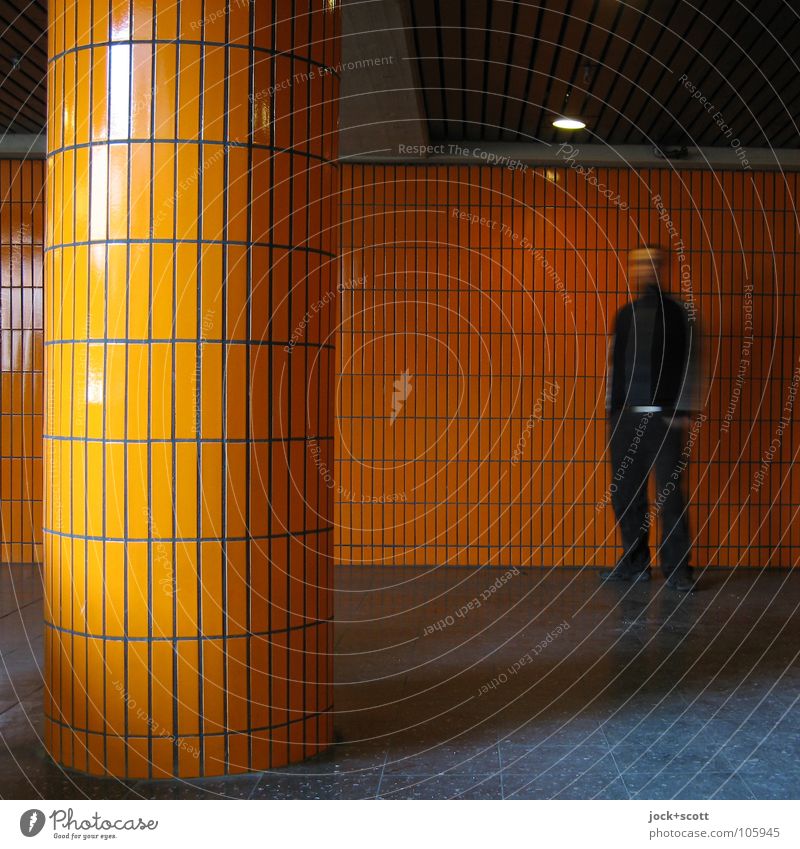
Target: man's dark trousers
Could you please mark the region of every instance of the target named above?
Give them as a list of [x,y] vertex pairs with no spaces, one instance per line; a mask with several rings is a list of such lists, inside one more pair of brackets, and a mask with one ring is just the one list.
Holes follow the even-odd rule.
[[671,412],[639,412],[627,409],[610,416],[610,443],[612,466],[612,504],[621,533],[624,553],[617,566],[621,571],[633,573],[648,569],[650,564],[648,539],[653,517],[649,513],[647,488],[649,473],[654,470],[656,476],[657,506],[660,511],[662,534],[659,558],[663,572],[668,577],[678,570],[689,569],[690,541],[682,488],[682,472],[687,460],[682,455],[684,440],[684,427],[670,424]]

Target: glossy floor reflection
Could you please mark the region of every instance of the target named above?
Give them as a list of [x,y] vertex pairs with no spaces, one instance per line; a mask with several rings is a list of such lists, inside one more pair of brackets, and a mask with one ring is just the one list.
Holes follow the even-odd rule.
[[42,680],[41,593],[39,571],[26,565],[0,571],[0,798],[461,798],[650,798],[797,798],[800,793],[800,671],[797,660],[800,631],[800,572],[715,571],[702,577],[702,591],[691,597],[677,597],[659,580],[632,587],[599,586],[595,571],[530,571],[340,567],[337,571],[336,726],[339,743],[323,756],[291,768],[260,774],[183,782],[124,782],[86,778],[62,771],[47,759],[40,746]]

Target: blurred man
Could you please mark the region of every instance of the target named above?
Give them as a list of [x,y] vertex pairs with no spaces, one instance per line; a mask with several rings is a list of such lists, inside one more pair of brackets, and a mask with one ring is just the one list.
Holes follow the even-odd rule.
[[628,273],[640,295],[617,313],[611,346],[607,392],[607,408],[610,424],[610,454],[612,466],[611,499],[622,540],[623,554],[613,569],[601,570],[601,581],[649,581],[651,561],[648,540],[651,520],[647,493],[649,473],[654,469],[662,527],[662,538],[659,554],[660,565],[670,587],[679,592],[691,592],[694,586],[690,562],[690,541],[682,484],[682,473],[688,460],[683,449],[687,421],[698,405],[697,371],[696,367],[699,335],[696,323],[689,320],[685,307],[661,288],[666,256],[660,248],[644,247],[630,252]]

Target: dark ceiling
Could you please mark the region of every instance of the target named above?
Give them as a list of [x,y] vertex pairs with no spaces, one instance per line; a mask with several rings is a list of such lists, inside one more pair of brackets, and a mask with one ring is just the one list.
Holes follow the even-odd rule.
[[[510,0],[410,0],[413,33],[430,133],[434,140],[551,141],[567,137],[552,128],[552,118],[559,113],[574,113],[587,122],[587,129],[569,140],[598,143],[715,146],[728,147],[734,138],[749,146],[799,147],[798,112],[800,105],[800,3],[781,0],[693,0],[565,0],[559,3]],[[684,73],[713,107],[712,111],[697,102],[679,79]]]
[[46,87],[45,83],[47,48],[46,28],[47,24],[47,11],[44,3],[21,0],[0,0],[0,131],[9,131],[17,133],[38,133],[44,126],[46,119]]
[[[695,145],[729,147],[735,137],[745,146],[800,147],[800,3],[783,0],[761,0],[745,3],[734,0],[569,0],[559,3],[516,0],[407,0],[430,134],[433,140],[536,141],[550,142],[566,136],[550,126],[554,114],[578,114],[589,126],[569,140],[617,144]],[[45,123],[46,5],[24,0],[0,0],[0,131],[39,132]],[[707,99],[705,107],[681,81],[682,74]]]

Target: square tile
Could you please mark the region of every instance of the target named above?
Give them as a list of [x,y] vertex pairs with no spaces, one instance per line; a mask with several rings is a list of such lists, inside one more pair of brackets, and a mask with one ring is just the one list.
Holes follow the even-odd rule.
[[773,771],[767,772],[752,770],[738,772],[739,776],[756,799],[773,800],[800,800],[800,770],[793,769],[777,773]]
[[385,799],[453,799],[476,800],[483,799],[498,800],[503,798],[502,783],[499,774],[466,776],[449,774],[445,775],[417,776],[392,774],[385,775],[380,785],[379,797]]
[[384,775],[395,774],[418,775],[424,774],[447,773],[468,775],[497,773],[500,768],[500,758],[497,744],[492,742],[487,745],[473,744],[467,739],[463,741],[457,740],[446,743],[438,743],[434,741],[425,741],[414,743],[400,743],[389,748]]
[[629,799],[628,790],[613,765],[605,763],[584,769],[575,766],[561,764],[553,767],[544,772],[518,773],[504,771],[502,775],[505,799],[574,799],[578,800],[599,799]]
[[608,747],[604,742],[599,742],[569,746],[561,746],[542,743],[531,747],[527,745],[503,742],[499,744],[502,767],[504,774],[515,773],[533,776],[544,774],[554,769],[558,771],[569,769],[581,772],[605,766],[615,774],[617,769]]
[[720,744],[704,742],[701,737],[677,741],[672,738],[661,737],[651,743],[643,742],[628,742],[612,745],[611,752],[621,772],[627,771],[649,773],[663,770],[672,773],[692,774],[702,769],[712,770],[725,773],[733,771],[733,767],[721,749]]
[[326,799],[330,800],[375,798],[378,790],[379,778],[378,773],[323,776],[288,776],[265,773],[254,789],[250,797],[254,799],[288,800],[295,799]]
[[754,794],[741,777],[729,772],[704,771],[699,774],[667,772],[632,772],[623,771],[622,778],[632,798],[637,799],[755,799]]

